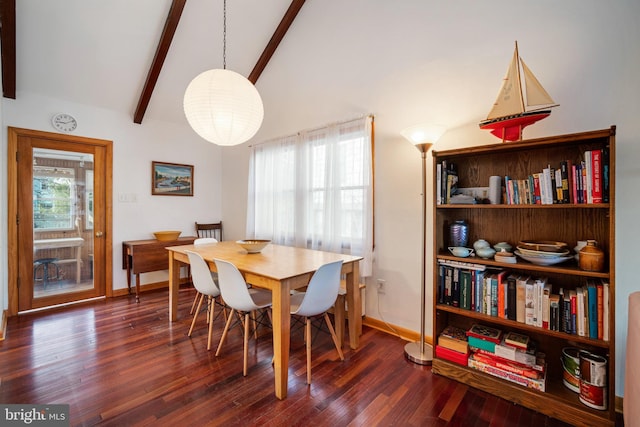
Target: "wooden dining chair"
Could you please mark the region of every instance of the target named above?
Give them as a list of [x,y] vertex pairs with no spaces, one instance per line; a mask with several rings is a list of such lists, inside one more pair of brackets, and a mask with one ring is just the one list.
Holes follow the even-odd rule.
[[311,317],[322,316],[326,323],[341,361],[345,359],[341,349],[341,343],[339,343],[335,331],[327,313],[328,310],[334,306],[340,290],[340,277],[342,265],[342,261],[337,261],[322,265],[313,275],[305,292],[299,292],[291,295],[291,315],[302,316],[305,320],[305,335],[307,368],[307,384],[311,385],[311,348],[312,340]]
[[223,234],[222,221],[215,223],[198,223],[197,221],[195,222],[196,236],[199,238],[215,238],[219,241],[223,241]]

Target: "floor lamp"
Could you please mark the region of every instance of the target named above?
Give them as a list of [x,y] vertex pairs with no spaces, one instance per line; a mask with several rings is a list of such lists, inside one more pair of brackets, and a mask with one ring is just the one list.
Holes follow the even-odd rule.
[[422,244],[421,267],[421,293],[420,300],[421,304],[420,329],[420,337],[418,342],[411,342],[405,345],[405,356],[412,362],[423,365],[431,365],[433,357],[433,347],[425,342],[426,280],[425,275],[426,241],[427,203],[426,189],[427,167],[426,162],[427,152],[445,131],[444,127],[436,125],[415,125],[404,130],[400,133],[420,150],[422,159]]

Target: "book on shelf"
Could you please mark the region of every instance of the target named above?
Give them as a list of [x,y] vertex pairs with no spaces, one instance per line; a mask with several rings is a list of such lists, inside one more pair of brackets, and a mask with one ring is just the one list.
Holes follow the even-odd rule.
[[453,268],[452,283],[452,292],[451,305],[455,307],[460,307],[460,268]]
[[556,294],[550,294],[549,299],[549,329],[555,331],[560,331],[560,321],[561,317],[560,302],[560,295]]
[[603,288],[603,341],[609,341],[609,321],[610,311],[609,300],[610,302],[609,288],[610,286],[608,282],[603,280],[602,282]]
[[528,280],[528,276],[520,276],[516,281],[516,321],[521,323],[525,323],[525,314],[526,298],[525,294],[526,282]]
[[609,173],[610,168],[609,161],[610,154],[609,151],[609,147],[608,145],[602,148],[602,182],[603,188],[602,193],[603,203],[609,203],[609,194],[610,190],[609,185],[610,185],[609,178],[610,180]]
[[592,152],[589,150],[584,152],[585,174],[585,187],[586,203],[591,204],[593,203],[593,192],[592,188],[593,178],[593,171],[592,169],[593,165],[591,156]]
[[468,366],[468,353],[462,353],[452,350],[441,345],[435,345],[435,351],[436,357],[447,360],[451,362],[456,363],[463,366]]
[[603,296],[603,287],[602,283],[598,283],[596,286],[597,313],[597,338],[601,340],[603,339],[603,333],[604,327],[603,318],[604,314],[603,307],[604,307],[603,302],[604,301]]
[[495,346],[498,345],[496,342],[491,341],[480,338],[473,336],[468,336],[468,343],[470,350],[480,349],[491,353],[495,353]]
[[507,300],[506,317],[510,320],[516,320],[516,310],[517,306],[516,302],[517,296],[516,283],[519,275],[510,274],[507,278]]
[[547,283],[543,286],[542,307],[542,328],[546,329],[550,329],[550,298],[552,290],[551,284]]
[[557,168],[555,171],[555,193],[556,197],[555,199],[556,203],[563,203],[563,185],[562,172],[561,168]]
[[468,366],[472,368],[488,374],[526,387],[544,392],[546,388],[546,375],[541,379],[534,379],[525,377],[490,365],[482,362],[475,359],[473,353],[468,360]]
[[441,205],[442,203],[442,164],[441,162],[436,164],[436,205]]
[[602,149],[595,149],[591,150],[592,168],[592,203],[602,203],[603,200],[602,195]]
[[529,378],[536,379],[541,379],[544,375],[544,371],[540,371],[512,361],[502,359],[490,353],[479,351],[472,353],[471,357],[472,357],[477,361],[490,365],[497,368]]
[[452,291],[453,271],[454,267],[446,266],[445,272],[445,276],[444,299],[444,303],[448,305],[452,305]]
[[577,294],[576,290],[569,290],[570,312],[570,325],[567,331],[568,332],[570,331],[571,334],[577,334],[577,325],[576,321],[577,313]]
[[470,270],[464,269],[460,271],[460,307],[464,309],[470,310],[471,308],[472,288],[471,277],[472,275]]
[[445,282],[446,272],[446,268],[444,265],[440,264],[438,267],[438,291],[437,300],[439,304],[444,304]]
[[594,339],[598,339],[598,312],[597,289],[595,283],[589,281],[587,285],[588,303],[588,325],[589,337]]
[[535,301],[535,297],[534,280],[531,278],[527,278],[525,285],[525,324],[535,326]]
[[495,345],[493,354],[498,357],[530,367],[539,371],[543,370],[542,360],[544,357],[542,353],[536,354],[536,346],[531,342],[529,347],[525,350],[520,349],[504,344],[505,343]]
[[497,288],[497,316],[501,318],[506,318],[506,306],[507,302],[506,297],[507,288],[506,277],[507,271],[504,270],[496,274]]
[[576,332],[578,336],[585,336],[584,321],[584,293],[582,287],[577,287],[575,293],[576,291],[576,306],[575,313],[576,321],[575,319],[576,327]]
[[468,339],[466,335],[466,331],[464,329],[456,327],[452,325],[447,325],[438,337],[438,345],[460,353],[468,354]]
[[504,337],[504,344],[521,349],[526,351],[529,345],[530,337],[526,335],[513,332],[508,332]]
[[490,341],[496,343],[500,344],[502,337],[502,330],[495,328],[483,325],[477,324],[473,324],[466,332],[467,338],[473,337],[484,340]]

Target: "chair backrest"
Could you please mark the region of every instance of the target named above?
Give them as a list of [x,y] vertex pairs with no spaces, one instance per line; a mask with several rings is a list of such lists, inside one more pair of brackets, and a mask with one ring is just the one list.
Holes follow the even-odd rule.
[[340,287],[340,278],[342,265],[342,261],[338,261],[322,265],[313,275],[306,290],[305,295],[297,311],[292,313],[303,316],[312,316],[324,313],[335,303]]
[[249,292],[245,279],[235,265],[229,262],[217,259],[214,259],[218,274],[218,281],[223,300],[227,306],[240,311],[252,311],[258,309]]
[[218,243],[218,241],[216,238],[210,237],[206,237],[202,238],[199,238],[195,239],[193,243],[195,247],[196,246],[201,245],[214,243]]
[[221,221],[217,223],[208,223],[206,224],[195,222],[196,236],[202,238],[215,238],[219,240],[217,241],[222,241],[223,239],[222,223]]
[[191,268],[191,272],[193,283],[198,292],[206,295],[215,296],[213,297],[220,295],[220,290],[213,279],[209,268],[207,264],[200,254],[192,251],[185,251],[187,254]]

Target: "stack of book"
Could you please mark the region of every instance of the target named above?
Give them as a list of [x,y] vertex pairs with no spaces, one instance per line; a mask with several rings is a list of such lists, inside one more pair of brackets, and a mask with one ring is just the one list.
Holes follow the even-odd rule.
[[535,346],[528,336],[512,332],[505,334],[500,330],[482,325],[473,325],[466,333],[468,337],[469,345],[472,352],[468,359],[468,366],[486,373],[526,387],[542,391],[546,390],[546,372],[543,353],[536,354]]
[[438,341],[436,347],[436,356],[443,359],[465,366],[468,366],[468,358],[469,348],[466,335],[465,330],[451,325],[448,325],[438,337]]

